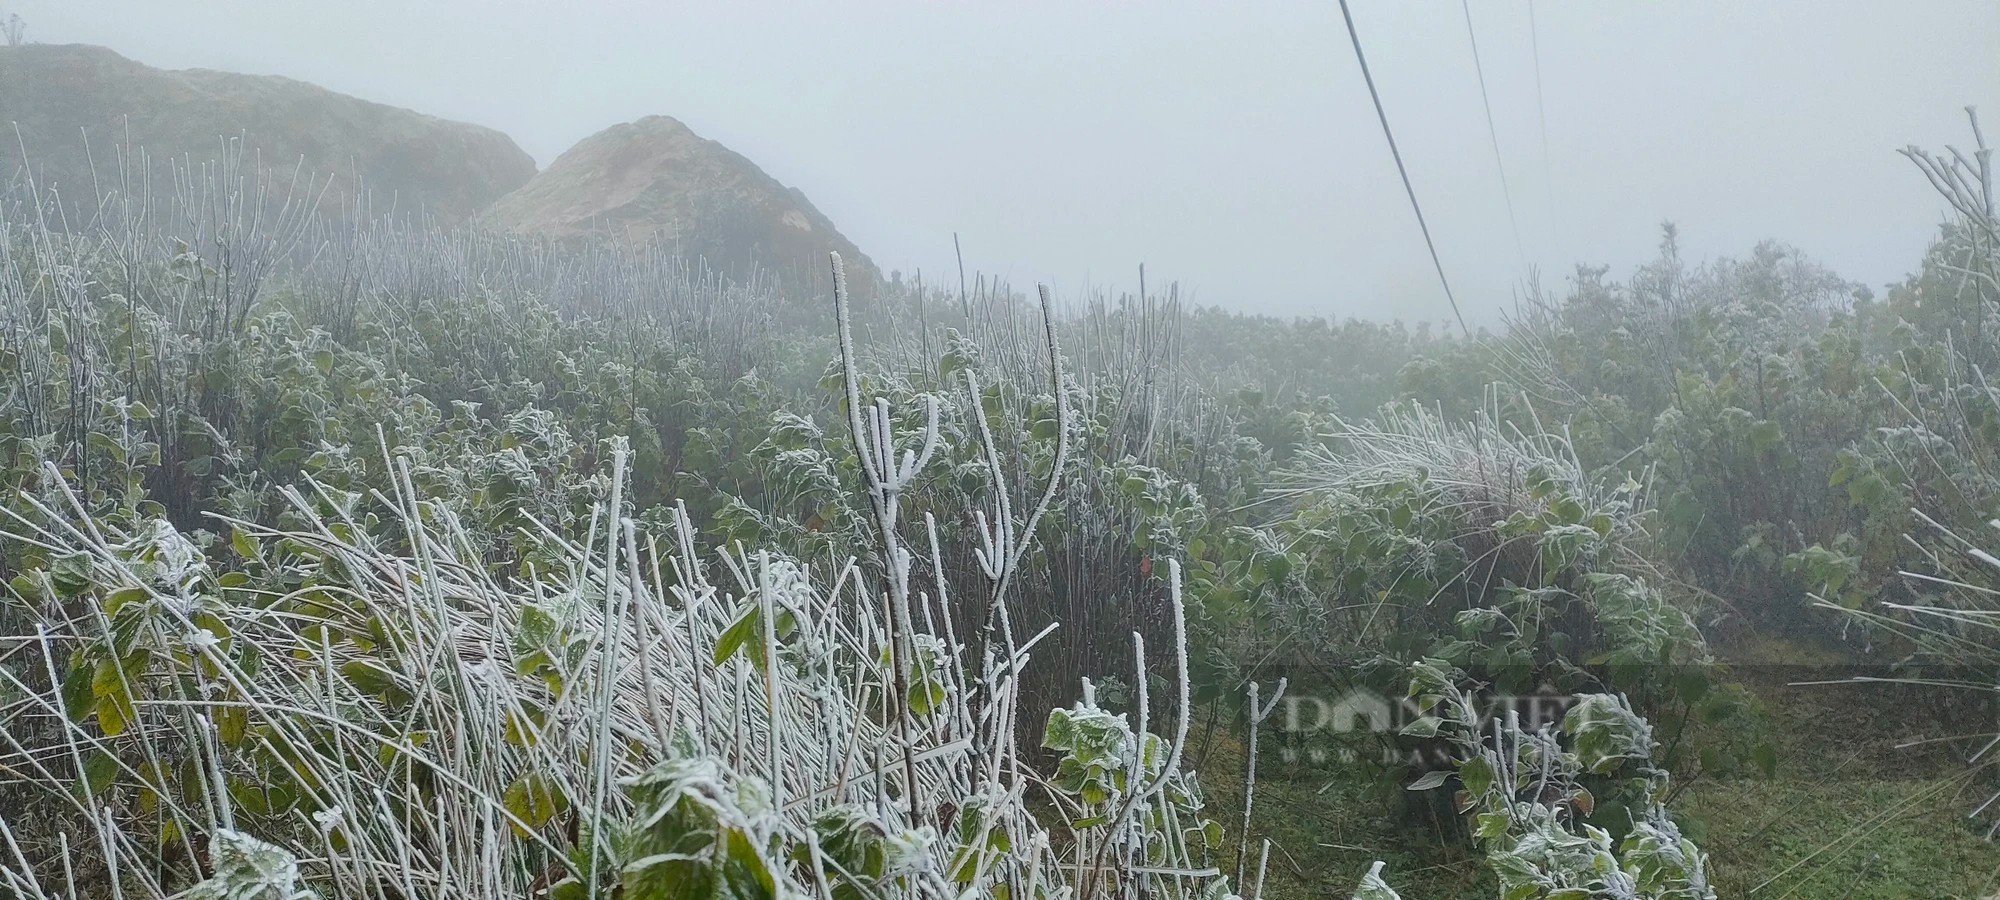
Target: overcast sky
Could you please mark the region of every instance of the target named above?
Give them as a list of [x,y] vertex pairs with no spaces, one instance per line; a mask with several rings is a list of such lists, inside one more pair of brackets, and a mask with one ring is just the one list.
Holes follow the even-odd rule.
[[[1142,261],[1153,284],[1176,278],[1201,301],[1263,312],[1442,320],[1449,314],[1354,61],[1336,2],[758,2],[497,2],[489,0],[0,0],[26,21],[30,40],[103,44],[148,64],[287,75],[365,98],[503,129],[543,165],[588,133],[651,113],[671,114],[798,188],[884,268],[953,278],[952,233],[961,235],[968,268],[1051,281],[1063,292],[1130,286]],[[1492,151],[1464,12],[1458,3],[1354,0],[1356,23],[1446,269],[1470,319],[1492,322],[1530,264],[1557,278],[1580,260],[1627,271],[1653,253],[1660,220],[1676,220],[1692,255],[1740,253],[1767,236],[1791,242],[1846,275],[1878,286],[1902,276],[1918,258],[1944,207],[1895,148],[1971,143],[1962,106],[1981,106],[1990,143],[2000,143],[2000,2],[1535,2],[1496,2],[1471,5],[1507,185]]]

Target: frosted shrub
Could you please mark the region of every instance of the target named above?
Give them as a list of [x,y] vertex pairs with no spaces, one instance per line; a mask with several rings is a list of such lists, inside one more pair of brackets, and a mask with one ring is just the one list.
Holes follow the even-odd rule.
[[[1483,724],[1457,672],[1430,660],[1410,666],[1410,696],[1429,714],[1410,728],[1447,739],[1456,749],[1455,769],[1435,772],[1410,787],[1414,790],[1436,789],[1456,780],[1455,807],[1474,818],[1475,834],[1498,881],[1500,896],[1514,900],[1713,900],[1704,852],[1681,834],[1664,807],[1670,776],[1654,765],[1652,728],[1621,695],[1589,694],[1577,698],[1561,724],[1526,731],[1516,718]],[[1359,897],[1393,897],[1365,881]]]
[[[102,520],[61,487],[9,521],[0,539],[24,550],[27,567],[9,586],[39,621],[6,641],[0,763],[34,793],[31,822],[10,809],[0,823],[0,884],[19,897],[519,897],[732,898],[1221,896],[1229,889],[1208,856],[1217,837],[1179,760],[1189,717],[1184,658],[1173,740],[1088,705],[1077,707],[1092,736],[1067,750],[1090,758],[1045,782],[1013,746],[1020,675],[1038,638],[1007,630],[1008,584],[1056,487],[1022,517],[1002,502],[977,518],[998,638],[974,665],[951,625],[944,585],[913,563],[936,550],[936,522],[924,519],[920,545],[906,543],[899,493],[922,476],[939,436],[934,421],[912,446],[893,433],[886,403],[862,404],[847,353],[848,399],[879,545],[874,566],[800,560],[740,545],[707,554],[684,508],[653,529],[626,516],[626,448],[616,443],[602,499],[573,533],[518,509],[519,570],[496,572],[462,505],[417,489],[415,464],[382,446],[392,489],[362,498],[310,479],[284,490],[283,526],[222,518],[236,567],[214,564],[164,519]],[[543,429],[506,451],[530,463],[567,447]],[[1054,822],[1029,813],[1035,794],[1059,807]],[[1180,633],[1178,568],[1168,584]],[[1104,775],[1100,790],[1070,776]]]

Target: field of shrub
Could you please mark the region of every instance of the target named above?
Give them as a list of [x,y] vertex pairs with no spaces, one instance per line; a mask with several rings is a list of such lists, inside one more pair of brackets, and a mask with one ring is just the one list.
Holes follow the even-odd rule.
[[[63,898],[1022,898],[1491,896],[1512,899],[1989,896],[1998,883],[1992,709],[2000,639],[2000,396],[1986,380],[2000,352],[2000,222],[1983,150],[1908,156],[1957,211],[1906,281],[1875,293],[1774,242],[1734,259],[1683,261],[1669,224],[1656,261],[1623,278],[1588,266],[1528,293],[1501,329],[1457,337],[1424,325],[1266,319],[1184,304],[1173,289],[1063,300],[976,276],[947,291],[895,279],[852,300],[836,255],[822,292],[711,277],[659,247],[548,244],[320,209],[303,188],[242,158],[184,173],[171,190],[110,188],[86,222],[28,182],[0,202],[0,898]],[[1296,727],[1306,698],[1380,697],[1394,727]]]

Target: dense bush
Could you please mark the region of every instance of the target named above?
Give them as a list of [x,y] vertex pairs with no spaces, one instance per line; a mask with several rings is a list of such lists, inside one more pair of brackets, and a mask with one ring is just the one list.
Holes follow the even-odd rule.
[[[1779,765],[1752,695],[1722,661],[1767,633],[1991,690],[1993,565],[1978,536],[2000,513],[2000,396],[1990,388],[2000,240],[1980,172],[1911,151],[1959,210],[1913,277],[1876,297],[1776,243],[1698,266],[1682,262],[1671,226],[1657,260],[1623,281],[1581,268],[1559,297],[1535,287],[1501,334],[1454,340],[1397,324],[1268,319],[1184,306],[1172,290],[1064,307],[980,277],[956,294],[893,280],[856,308],[690,271],[662,247],[556,246],[279,208],[261,218],[246,198],[280,196],[267,172],[191,173],[173,197],[107,196],[96,221],[52,224],[32,191],[0,201],[0,634],[0,895],[29,896],[806,896],[1256,896],[1265,884],[1251,815],[1262,673],[1410,694],[1430,715],[1386,742],[1448,751],[1444,769],[1399,768],[1381,784],[1433,789],[1506,898],[1710,897],[1708,861],[1670,807],[1690,783]],[[1221,722],[1249,713],[1243,813],[1226,835],[1193,773]],[[1477,713],[1481,697],[1547,690],[1573,698],[1561,721],[1510,722]],[[1358,895],[1395,896],[1379,866]]]
[[[3,872],[10,892],[32,897],[74,893],[76,878],[114,894],[260,896],[472,893],[477,896],[749,897],[914,895],[1111,896],[1135,889],[1218,895],[1227,884],[1207,861],[1221,839],[1180,759],[1191,710],[1183,655],[1173,740],[1150,733],[1143,701],[1135,722],[1084,700],[1051,715],[1044,745],[1059,758],[1052,780],[1032,779],[1014,740],[1028,641],[1006,627],[1010,579],[1035,537],[1035,513],[1017,518],[997,493],[1004,469],[982,424],[993,501],[981,562],[1005,638],[970,665],[953,623],[934,519],[927,518],[929,574],[902,543],[900,491],[926,472],[941,441],[935,398],[909,452],[886,399],[865,406],[842,306],[843,382],[875,543],[871,561],[812,574],[812,564],[737,543],[719,555],[732,580],[713,583],[685,506],[661,529],[642,527],[626,489],[627,446],[614,440],[605,490],[561,465],[575,447],[544,423],[509,421],[502,451],[401,452],[382,442],[387,486],[364,494],[312,478],[281,488],[283,528],[227,517],[228,551],[213,560],[154,509],[94,515],[53,462],[7,540],[26,551],[9,589],[40,621],[14,648],[42,664],[4,671],[10,689],[8,755],[19,803],[90,837],[91,846],[49,845],[21,819],[0,820],[13,859]],[[496,524],[462,501],[522,473],[477,469],[497,452],[588,508],[570,520],[515,506]],[[1185,646],[1177,574],[1166,577],[1174,624],[1171,647]],[[1028,810],[1032,787],[1066,825],[1056,830]],[[510,568],[495,570],[489,538],[508,534]]]

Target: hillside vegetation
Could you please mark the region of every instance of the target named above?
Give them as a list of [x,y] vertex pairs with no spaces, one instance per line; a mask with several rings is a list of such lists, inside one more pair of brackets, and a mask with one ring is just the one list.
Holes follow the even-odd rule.
[[[973,275],[962,293],[890,281],[858,303],[839,248],[824,257],[823,289],[704,267],[659,234],[526,241],[480,227],[302,213],[264,222],[215,213],[232,193],[209,180],[163,195],[121,176],[85,229],[52,226],[47,195],[15,189],[0,206],[0,896],[32,898],[1061,898],[1322,896],[1694,900],[1718,896],[1983,897],[1994,889],[1990,695],[1999,664],[1991,522],[2000,517],[2000,396],[1987,385],[2000,292],[2000,222],[1980,151],[1913,158],[1957,211],[1907,280],[1876,296],[1776,243],[1708,263],[1683,260],[1668,226],[1656,261],[1623,278],[1589,267],[1528,298],[1502,331],[1455,338],[1397,324],[1275,320],[1183,306],[1174,290],[1060,301]],[[1344,698],[1362,716],[1301,723],[1300,709]],[[287,177],[246,167],[249,196]]]
[[124,185],[126,193],[170,194],[195,175],[174,176],[174,164],[188,171],[246,154],[258,166],[286,173],[273,191],[282,198],[298,170],[298,193],[336,210],[353,205],[360,184],[374,214],[426,212],[448,221],[461,221],[527,181],[537,172],[534,161],[503,133],[350,97],[288,78],[197,69],[171,71],[145,66],[99,46],[28,44],[0,47],[0,120],[13,124],[0,147],[0,176],[17,183],[32,179],[41,190],[66,197],[65,213],[81,226],[100,195],[118,187],[114,179],[151,180],[150,188]]

